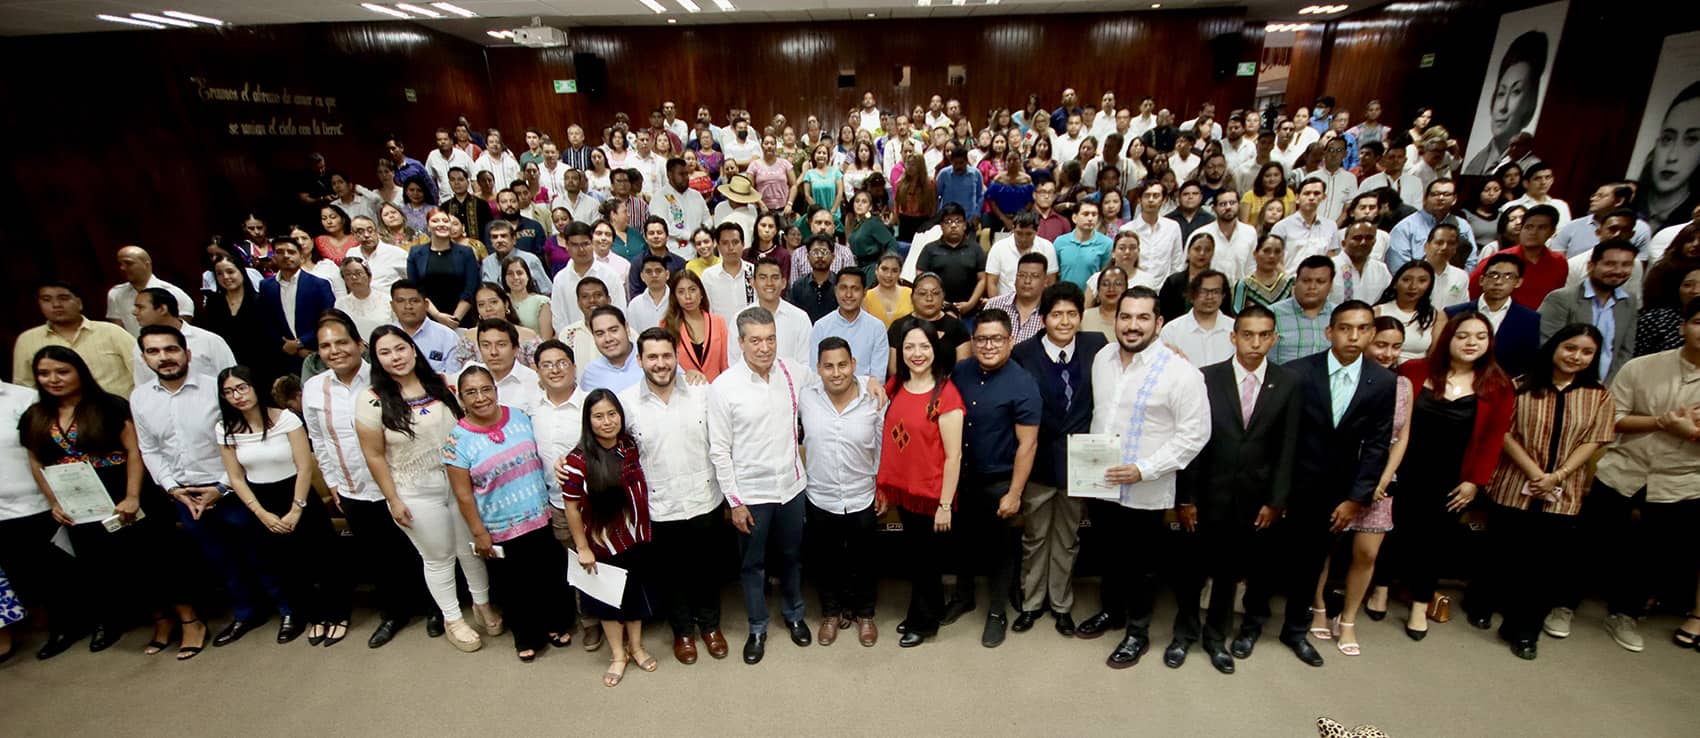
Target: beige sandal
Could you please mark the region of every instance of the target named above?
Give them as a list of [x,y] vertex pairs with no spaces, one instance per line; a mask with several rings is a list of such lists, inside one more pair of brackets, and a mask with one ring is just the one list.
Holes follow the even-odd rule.
[[[611,688],[618,685],[623,679],[625,669],[630,659],[616,659],[611,661],[609,669],[605,674],[603,679],[604,685]],[[619,671],[615,671],[615,666],[619,666]]]
[[[490,605],[474,605],[473,610],[474,615],[487,635],[494,637],[502,635],[504,631],[504,620],[500,617],[494,617],[494,608]],[[491,613],[487,616],[486,611]]]
[[[481,650],[483,643],[477,632],[467,625],[464,619],[445,622],[445,639],[460,651],[469,653]],[[468,638],[461,637],[461,630]]]

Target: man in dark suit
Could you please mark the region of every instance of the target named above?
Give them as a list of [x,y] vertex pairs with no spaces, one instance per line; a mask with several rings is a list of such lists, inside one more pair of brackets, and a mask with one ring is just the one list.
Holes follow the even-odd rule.
[[1513,254],[1496,254],[1488,258],[1482,270],[1481,295],[1477,301],[1457,304],[1444,309],[1448,319],[1466,311],[1476,310],[1487,316],[1493,325],[1495,358],[1509,376],[1516,377],[1526,372],[1539,353],[1541,342],[1541,314],[1511,299],[1511,294],[1523,283],[1524,261]]
[[282,366],[291,373],[299,373],[303,360],[316,349],[315,328],[319,315],[334,306],[335,298],[330,282],[302,270],[300,247],[293,239],[279,237],[272,240],[273,262],[278,270],[276,276],[265,279],[257,289],[262,310],[285,358]]
[[1084,501],[1067,496],[1067,434],[1089,432],[1093,408],[1091,361],[1108,342],[1101,333],[1078,331],[1086,300],[1080,288],[1068,281],[1044,289],[1038,306],[1045,325],[1044,332],[1015,346],[1012,357],[1037,384],[1043,405],[1037,451],[1022,499],[1023,520],[1020,611],[1011,627],[1016,633],[1028,631],[1048,609],[1054,615],[1056,631],[1063,636],[1074,636],[1072,570],[1079,548],[1079,528],[1085,512]]
[[1234,660],[1226,648],[1236,586],[1252,558],[1254,534],[1274,524],[1288,504],[1298,443],[1298,379],[1291,369],[1264,360],[1276,340],[1275,315],[1263,306],[1249,305],[1235,319],[1231,336],[1236,357],[1202,369],[1210,403],[1212,430],[1207,446],[1179,476],[1177,517],[1186,532],[1185,549],[1175,586],[1178,603],[1174,639],[1165,654],[1165,663],[1177,668],[1200,635],[1199,600],[1206,576],[1214,579],[1207,619],[1202,633],[1205,650],[1214,668],[1227,675],[1235,672]]
[[1298,446],[1294,474],[1303,483],[1292,486],[1280,536],[1278,563],[1268,576],[1254,577],[1245,599],[1246,618],[1230,649],[1236,658],[1248,658],[1269,614],[1268,597],[1276,590],[1287,596],[1280,640],[1304,663],[1321,667],[1323,658],[1305,638],[1312,617],[1309,609],[1324,564],[1340,533],[1372,502],[1375,488],[1387,462],[1396,394],[1395,374],[1362,356],[1374,335],[1374,312],[1367,303],[1351,299],[1333,310],[1326,332],[1331,346],[1327,351],[1300,358],[1286,365],[1298,378]]

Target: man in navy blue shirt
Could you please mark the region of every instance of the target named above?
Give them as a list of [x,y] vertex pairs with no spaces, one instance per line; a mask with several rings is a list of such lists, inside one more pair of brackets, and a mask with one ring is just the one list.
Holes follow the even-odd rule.
[[437,187],[424,166],[419,160],[406,156],[404,145],[397,136],[392,136],[385,141],[387,155],[394,166],[396,184],[403,187],[410,179],[418,179],[426,189],[430,198],[427,202],[439,202]]
[[805,249],[811,269],[803,278],[795,280],[787,291],[787,301],[808,313],[811,323],[817,322],[838,308],[835,290],[835,281],[830,270],[834,252],[834,244],[829,235],[814,235],[806,242]]
[[966,213],[977,214],[981,212],[984,194],[984,176],[976,169],[968,166],[966,148],[958,147],[950,153],[950,166],[937,174],[936,183],[940,212],[947,205],[953,203],[961,206]]
[[968,411],[964,419],[962,467],[954,522],[957,587],[946,605],[941,624],[949,624],[976,607],[974,577],[981,565],[988,567],[988,613],[981,642],[988,649],[1002,644],[1008,623],[1006,608],[1020,554],[1020,529],[1009,525],[1018,513],[1036,453],[1043,403],[1030,375],[1020,365],[1009,362],[1014,344],[1008,313],[988,310],[980,317],[971,340],[974,356],[957,364],[951,377]]

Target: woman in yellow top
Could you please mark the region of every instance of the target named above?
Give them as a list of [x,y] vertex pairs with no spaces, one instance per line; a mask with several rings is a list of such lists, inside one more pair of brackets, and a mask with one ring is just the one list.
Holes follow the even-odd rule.
[[876,269],[876,285],[867,291],[863,306],[868,313],[882,321],[888,330],[896,320],[912,313],[911,288],[899,285],[903,258],[894,252],[887,252],[880,257]]
[[1293,211],[1297,199],[1287,184],[1283,166],[1277,162],[1270,162],[1261,168],[1250,189],[1242,195],[1240,214],[1240,221],[1253,225],[1266,203],[1272,200],[1279,200],[1283,203],[1285,211],[1289,213]]
[[687,262],[686,267],[692,273],[700,277],[704,270],[719,264],[721,260],[718,254],[714,236],[706,227],[700,227],[691,235],[691,241],[696,257]]

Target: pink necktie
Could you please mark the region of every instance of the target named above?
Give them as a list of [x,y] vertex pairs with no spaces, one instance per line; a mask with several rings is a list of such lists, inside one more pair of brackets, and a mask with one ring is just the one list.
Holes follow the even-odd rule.
[[1242,423],[1248,428],[1253,411],[1257,388],[1257,376],[1248,373],[1241,384],[1240,398],[1242,411]]

